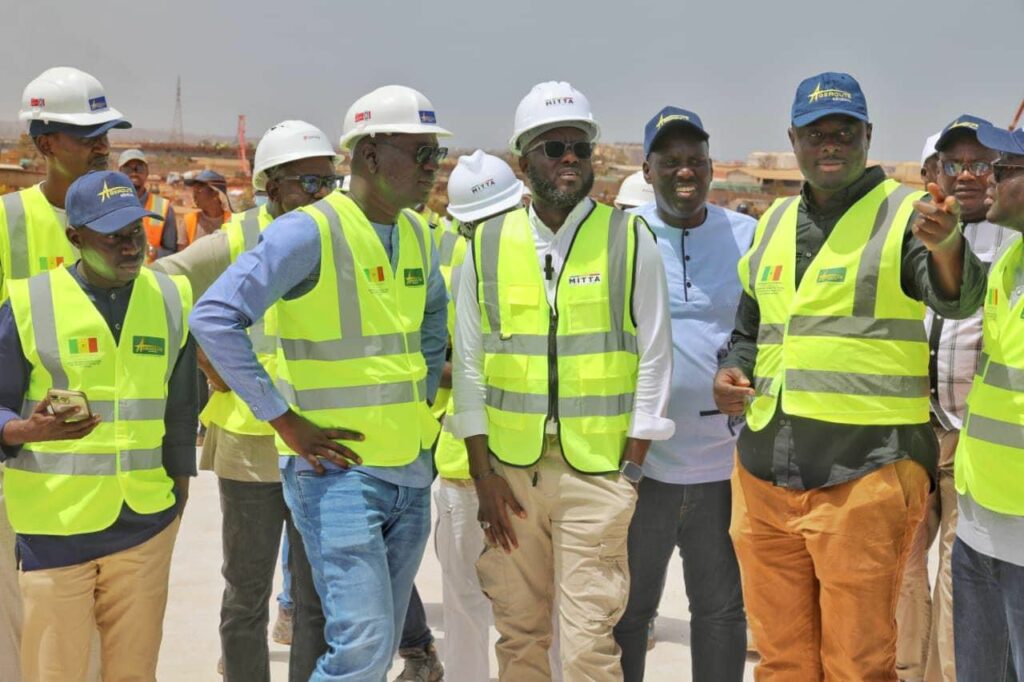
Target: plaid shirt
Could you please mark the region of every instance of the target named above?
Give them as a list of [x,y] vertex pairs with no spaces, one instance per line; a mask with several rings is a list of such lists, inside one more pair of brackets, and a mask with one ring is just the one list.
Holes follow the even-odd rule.
[[[930,351],[931,407],[932,413],[941,426],[947,430],[958,430],[962,428],[966,399],[972,384],[982,346],[982,309],[962,320],[945,319],[928,308],[925,322],[928,332]],[[974,223],[965,223],[962,227],[964,236],[977,256],[986,266],[990,265],[1014,232],[985,221]]]

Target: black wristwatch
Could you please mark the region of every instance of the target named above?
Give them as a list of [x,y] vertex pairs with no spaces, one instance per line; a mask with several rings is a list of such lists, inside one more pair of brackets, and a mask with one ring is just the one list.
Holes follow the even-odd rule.
[[641,465],[629,460],[624,459],[620,466],[619,472],[621,477],[622,477],[630,483],[636,485],[643,479],[643,469]]

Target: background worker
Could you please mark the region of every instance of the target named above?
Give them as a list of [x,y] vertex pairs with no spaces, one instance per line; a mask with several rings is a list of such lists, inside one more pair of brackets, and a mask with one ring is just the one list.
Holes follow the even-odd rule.
[[[431,446],[439,428],[426,403],[436,390],[446,347],[446,294],[426,223],[409,209],[426,199],[446,150],[436,138],[450,134],[438,125],[432,104],[421,93],[403,86],[384,86],[358,99],[345,115],[342,148],[352,152],[351,193],[333,192],[318,202],[278,218],[267,228],[259,245],[242,255],[204,295],[193,316],[196,332],[219,376],[248,404],[255,417],[269,422],[276,432],[286,501],[303,540],[326,619],[327,652],[320,658],[310,680],[382,680],[397,648],[413,580],[429,533],[429,489],[432,478]],[[278,317],[277,387],[273,387],[243,332],[273,304]]]
[[[292,611],[279,610],[274,637],[293,644],[288,666],[292,680],[307,680],[324,650],[323,617],[302,543],[284,500],[272,427],[255,417],[243,400],[228,387],[201,354],[201,365],[214,390],[201,417],[208,427],[199,467],[217,474],[223,518],[222,526],[224,591],[222,599],[220,631],[225,679],[252,682],[270,679],[269,652],[267,644],[268,606],[283,529],[289,539]],[[183,251],[153,263],[153,269],[186,276],[192,284],[194,295],[200,298],[212,284],[239,256],[256,246],[264,229],[277,217],[320,200],[333,190],[337,181],[335,152],[326,134],[308,122],[288,120],[271,127],[260,140],[255,151],[253,187],[267,193],[267,203],[233,216],[223,229],[198,240]],[[273,377],[275,365],[274,315],[269,314],[250,328],[249,338],[263,368]]]
[[537,84],[518,105],[510,146],[533,189],[531,209],[515,209],[478,227],[473,240],[474,268],[462,267],[456,318],[453,433],[465,438],[487,546],[476,565],[480,584],[490,600],[500,637],[497,646],[500,679],[517,682],[551,679],[548,653],[552,638],[552,610],[557,601],[562,675],[566,681],[622,680],[622,671],[612,629],[625,607],[629,584],[626,539],[649,439],[670,437],[674,425],[665,417],[671,371],[671,345],[663,267],[653,238],[642,220],[588,199],[594,179],[591,157],[599,131],[586,97],[566,82]]
[[[87,174],[71,185],[67,197],[67,236],[81,253],[81,261],[10,284],[10,300],[0,308],[0,446],[6,465],[6,507],[17,536],[21,590],[25,611],[21,658],[25,680],[46,682],[86,679],[94,624],[100,630],[103,679],[155,680],[174,539],[196,465],[192,439],[196,416],[194,393],[195,356],[186,321],[192,298],[187,282],[142,270],[147,240],[141,222],[148,214],[141,206],[128,177],[107,171]],[[50,389],[81,391],[89,402],[90,414],[50,414]]]
[[927,138],[922,151],[920,172],[922,181],[926,186],[930,183],[939,183],[941,172],[937,151],[935,145],[942,133],[942,131]]
[[186,215],[178,232],[178,251],[182,250],[198,238],[219,231],[222,225],[230,221],[232,215],[227,197],[226,180],[221,174],[211,170],[203,170],[193,178],[184,180],[185,185],[192,188],[192,196],[194,204],[200,210]]
[[759,222],[752,247],[737,267],[743,286],[731,348],[714,381],[715,402],[726,415],[746,414],[747,425],[737,441],[739,463],[734,470],[731,533],[741,569],[745,606],[761,659],[754,676],[779,682],[819,679],[895,680],[895,608],[904,563],[936,469],[938,446],[929,420],[928,345],[924,329],[924,303],[946,317],[964,318],[977,308],[983,293],[983,268],[960,234],[957,202],[932,185],[938,205],[918,200],[922,195],[885,178],[883,170],[866,164],[872,131],[863,92],[852,75],[827,72],[804,80],[796,90],[789,136],[805,182],[801,195],[776,201]]
[[174,253],[177,249],[177,229],[175,213],[170,201],[149,191],[147,185],[149,170],[147,158],[140,149],[128,149],[121,153],[118,159],[118,169],[130,178],[143,205],[147,211],[162,216],[162,221],[146,218],[143,222],[148,241],[147,263],[151,263],[157,258]]
[[614,632],[621,649],[625,681],[638,682],[644,679],[649,623],[657,612],[673,550],[680,553],[691,618],[692,679],[741,682],[746,658],[746,628],[739,569],[728,532],[731,513],[730,477],[733,467],[735,441],[742,424],[714,408],[712,385],[720,356],[726,352],[741,291],[735,267],[750,245],[756,220],[706,202],[713,175],[707,133],[697,113],[668,105],[653,116],[645,126],[643,173],[656,199],[635,209],[656,235],[667,279],[674,354],[671,396],[668,415],[677,425],[672,439],[652,442],[639,486],[637,507],[629,529],[630,597],[625,611]]
[[[68,188],[77,178],[92,170],[106,170],[109,153],[108,131],[115,128],[128,128],[132,125],[109,105],[102,84],[91,75],[72,67],[56,67],[47,70],[28,84],[23,92],[19,120],[28,121],[30,137],[46,164],[46,177],[43,183],[0,197],[0,303],[7,299],[7,285],[10,280],[21,279],[74,262],[78,253],[65,236],[65,199]],[[0,504],[0,679],[16,682],[20,679],[19,666],[21,607],[14,548],[15,538],[7,519],[4,507]],[[0,463],[0,502],[3,496],[3,467]]]
[[655,198],[654,190],[649,182],[645,178],[642,170],[626,177],[622,182],[613,203],[615,207],[624,210],[633,208],[654,202]]
[[[956,495],[954,483],[954,456],[964,419],[967,395],[977,370],[982,346],[982,313],[981,309],[964,319],[948,319],[929,310],[925,316],[930,349],[929,362],[931,420],[939,443],[938,475],[935,489],[929,496],[925,516],[915,535],[906,564],[897,614],[898,643],[897,652],[897,672],[903,681],[956,682],[953,635],[951,554],[956,532]],[[979,127],[990,125],[987,121],[964,113],[946,126],[934,142],[939,173],[938,184],[944,194],[956,197],[960,207],[960,229],[972,251],[987,268],[1015,233],[986,221],[985,193],[992,163],[999,155],[980,143],[977,137]],[[928,548],[939,532],[939,568],[932,598],[928,571]]]
[[[967,400],[967,410],[955,460],[955,483],[958,496],[958,514],[952,560],[956,679],[967,682],[975,680],[1024,680],[1024,449],[1024,245],[1018,233],[1005,243],[990,270],[984,309],[984,357]],[[986,220],[1019,233],[1024,232],[1024,131],[1007,132],[986,124],[977,129],[977,140],[1000,155],[990,166]]]

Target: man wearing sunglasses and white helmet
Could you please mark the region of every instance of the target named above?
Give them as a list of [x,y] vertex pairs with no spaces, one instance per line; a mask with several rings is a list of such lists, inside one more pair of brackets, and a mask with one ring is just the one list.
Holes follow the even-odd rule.
[[476,564],[481,586],[490,599],[500,637],[497,646],[500,679],[519,682],[550,679],[551,612],[557,600],[562,672],[565,680],[621,680],[622,672],[612,628],[625,608],[629,584],[626,538],[649,440],[671,437],[675,425],[666,418],[672,355],[664,269],[653,237],[643,220],[592,201],[587,196],[594,182],[591,158],[599,130],[585,96],[566,82],[537,84],[518,106],[510,146],[533,189],[531,208],[517,209],[479,225],[473,239],[472,267],[462,267],[456,319],[453,433],[466,439],[470,471],[479,499],[479,519],[488,545]]
[[[248,405],[254,416],[274,428],[286,503],[303,541],[326,620],[327,651],[318,661],[310,680],[380,680],[387,673],[397,646],[413,582],[429,532],[431,463],[430,449],[440,429],[428,406],[438,384],[446,346],[446,294],[427,224],[409,209],[427,198],[447,148],[437,146],[437,137],[451,135],[437,124],[433,105],[420,92],[403,86],[384,86],[356,100],[345,116],[341,147],[353,155],[350,193],[336,192],[271,222],[258,245],[240,256],[198,303],[194,318],[202,346],[221,379]],[[277,318],[276,376],[273,381],[259,361],[245,331],[273,305]]]

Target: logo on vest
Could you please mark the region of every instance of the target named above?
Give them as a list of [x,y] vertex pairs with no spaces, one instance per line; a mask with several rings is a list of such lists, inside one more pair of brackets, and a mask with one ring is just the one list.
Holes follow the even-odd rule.
[[78,337],[69,339],[68,344],[68,350],[71,355],[75,355],[94,354],[99,352],[98,347],[98,341],[97,337]]
[[579,286],[597,284],[601,282],[601,273],[590,273],[592,274],[574,275],[568,277],[568,284],[574,286]]
[[41,256],[39,259],[39,265],[40,271],[46,271],[54,269],[64,264],[65,260],[62,256],[51,257]]
[[156,355],[161,356],[165,355],[165,342],[164,338],[143,336],[133,336],[132,351],[135,354],[148,355]]
[[845,281],[847,269],[846,267],[836,267],[819,270],[816,282],[819,283],[841,283]]
[[761,274],[755,287],[759,293],[769,294],[780,293],[783,289],[783,285],[781,281],[783,270],[783,265],[767,265],[762,268]]
[[410,287],[414,287],[423,286],[425,280],[423,270],[422,268],[405,268],[403,278],[405,286]]

